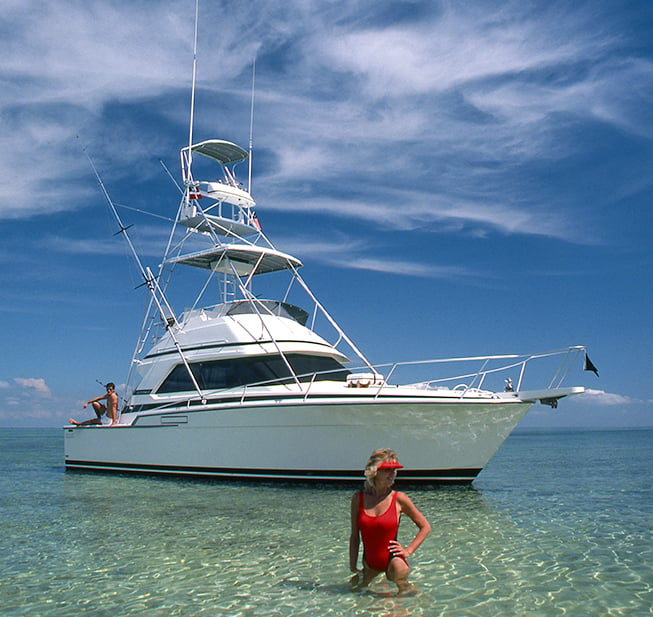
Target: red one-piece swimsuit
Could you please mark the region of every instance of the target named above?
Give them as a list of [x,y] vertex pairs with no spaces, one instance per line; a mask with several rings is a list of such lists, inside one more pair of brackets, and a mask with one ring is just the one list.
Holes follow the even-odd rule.
[[391,540],[396,540],[399,523],[399,518],[396,507],[397,493],[393,491],[390,505],[383,514],[376,516],[371,516],[364,512],[364,492],[359,493],[359,509],[358,524],[362,539],[364,551],[364,560],[368,567],[374,570],[382,572],[387,571],[392,556],[389,551],[389,544]]

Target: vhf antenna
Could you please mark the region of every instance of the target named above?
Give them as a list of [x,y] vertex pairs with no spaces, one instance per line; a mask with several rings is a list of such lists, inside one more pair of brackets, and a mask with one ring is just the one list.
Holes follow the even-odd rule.
[[195,18],[194,35],[193,58],[192,81],[191,93],[190,116],[189,127],[188,150],[188,168],[190,173],[190,171],[192,160],[192,150],[191,148],[193,141],[194,112],[195,102],[196,77],[197,69],[197,50],[198,32],[199,10],[199,0],[196,0],[195,7]]
[[249,143],[249,158],[248,181],[248,191],[251,195],[252,185],[252,163],[253,141],[253,129],[254,107],[255,78],[256,66],[256,57],[254,55],[252,69],[252,84],[251,97],[250,120]]

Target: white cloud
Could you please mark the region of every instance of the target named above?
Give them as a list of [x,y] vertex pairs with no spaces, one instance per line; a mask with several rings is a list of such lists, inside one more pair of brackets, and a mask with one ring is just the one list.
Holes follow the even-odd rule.
[[40,378],[14,378],[14,381],[20,386],[27,389],[35,391],[41,395],[48,397],[51,397],[51,392],[44,379]]
[[[97,238],[82,238],[48,235],[41,240],[41,245],[49,250],[61,253],[77,255],[125,255],[131,258],[131,254],[125,239],[120,235],[114,236],[111,240],[99,242]],[[162,227],[140,225],[135,229],[128,231],[129,236],[133,243],[140,257],[160,257],[164,249],[169,231]],[[107,225],[107,235],[112,226]]]
[[341,238],[330,241],[319,238],[304,238],[290,237],[280,241],[288,253],[301,255],[304,259],[309,258],[328,265],[348,269],[366,270],[391,274],[396,274],[426,278],[455,279],[479,277],[480,274],[459,266],[441,266],[430,263],[398,259],[386,256],[369,256],[376,250],[374,246],[357,239]]
[[618,394],[610,393],[601,390],[587,389],[584,393],[574,398],[576,398],[583,402],[590,402],[597,405],[606,406],[620,406],[641,403],[639,400]]
[[470,230],[491,229],[507,234],[519,233],[569,239],[570,233],[565,217],[555,215],[543,207],[533,207],[530,211],[505,203],[494,203],[492,195],[485,201],[474,201],[450,195],[431,194],[414,190],[402,191],[391,189],[379,193],[375,202],[368,197],[362,199],[344,198],[340,199],[320,197],[304,201],[283,201],[279,199],[271,199],[271,209],[312,212],[343,219],[357,219],[371,223],[379,229],[410,231],[416,229],[444,232],[453,230],[460,231],[466,228]]
[[386,273],[427,278],[452,279],[459,279],[462,277],[478,276],[478,273],[474,273],[460,267],[454,266],[441,266],[430,264],[384,258],[364,257],[366,258],[355,258],[350,261],[342,260],[340,266]]
[[33,2],[27,2],[3,16],[14,27],[0,64],[0,70],[12,76],[20,76],[23,87],[13,95],[22,103],[64,103],[94,109],[109,99],[122,96],[132,99],[147,96],[168,87],[170,83],[187,76],[182,72],[181,51],[189,49],[192,39],[192,21],[179,19],[172,13],[170,5],[159,3],[146,7],[140,3],[110,3],[91,1],[81,4],[63,1],[40,5],[36,11]]
[[447,90],[470,82],[555,64],[577,57],[582,48],[582,39],[561,44],[550,37],[551,30],[542,28],[537,20],[500,19],[494,12],[480,11],[475,14],[462,10],[448,10],[440,19],[398,27],[393,26],[374,29],[352,30],[339,36],[328,35],[321,43],[321,50],[338,70],[354,72],[365,80],[366,90],[374,97],[388,96],[399,98],[427,92]]
[[[422,219],[474,225],[475,230],[496,229],[509,234],[536,234],[568,239],[583,225],[564,220],[575,215],[551,203],[539,204],[536,190],[525,194],[518,178],[523,161],[563,158],[574,146],[560,139],[553,115],[560,112],[599,120],[645,135],[652,123],[642,121],[642,109],[651,108],[650,63],[630,57],[606,58],[620,43],[584,6],[535,10],[516,2],[502,2],[489,13],[484,3],[425,5],[422,19],[383,22],[379,17],[390,6],[379,2],[365,20],[358,2],[308,3],[291,0],[283,6],[232,2],[202,8],[198,78],[202,91],[220,107],[226,93],[241,97],[240,113],[246,127],[247,69],[257,48],[260,54],[255,143],[274,154],[275,162],[260,185],[289,188],[322,179],[345,195],[364,190],[395,196],[419,186],[424,197],[412,195],[402,218],[394,216],[390,202],[368,199],[338,211],[341,217],[375,218],[394,224],[417,225]],[[120,117],[107,127],[103,110],[135,102],[182,126],[186,121],[192,52],[192,14],[175,3],[105,3],[95,0],[81,4],[64,0],[53,4],[11,3],[5,9],[4,51],[0,63],[4,92],[0,112],[9,120],[0,139],[0,218],[22,218],[84,207],[92,188],[79,180],[91,176],[81,151],[86,142],[101,143],[102,156],[122,167],[111,170],[121,177],[138,160],[153,154],[173,155],[162,135],[139,148],[139,134]],[[206,129],[226,121],[219,110],[201,122]],[[304,207],[305,197],[284,193],[288,206]],[[209,25],[220,21],[220,38],[211,37]],[[48,199],[24,200],[26,189]],[[179,105],[160,102],[172,92]],[[355,201],[346,195],[345,206]],[[459,230],[455,224],[441,229]]]

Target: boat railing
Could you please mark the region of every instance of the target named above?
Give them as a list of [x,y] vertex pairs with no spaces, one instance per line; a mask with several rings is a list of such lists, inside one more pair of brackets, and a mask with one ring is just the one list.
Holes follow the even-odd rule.
[[[408,385],[425,389],[436,389],[447,383],[469,380],[469,383],[459,383],[452,389],[461,391],[460,397],[464,397],[468,392],[487,392],[483,387],[488,376],[501,373],[506,374],[513,370],[518,373],[515,383],[510,377],[505,380],[505,390],[518,392],[522,389],[527,366],[540,359],[560,357],[560,363],[548,384],[548,388],[560,387],[580,354],[585,352],[585,346],[573,346],[566,348],[540,353],[524,355],[504,355],[480,356],[401,362],[375,366],[381,370],[389,368],[386,378],[388,383],[398,368],[471,362],[480,362],[481,366],[476,370],[460,373],[456,375],[416,382]],[[491,365],[492,362],[502,362],[497,366]]]
[[[441,389],[456,392],[462,398],[468,395],[489,395],[497,391],[483,387],[488,377],[497,374],[507,374],[512,371],[518,374],[515,381],[511,378],[505,378],[503,390],[519,392],[522,388],[527,366],[540,359],[561,357],[561,361],[551,380],[548,384],[548,388],[560,387],[571,369],[576,359],[586,349],[580,345],[542,353],[523,355],[504,355],[480,356],[399,362],[375,365],[377,372],[372,374],[358,371],[367,371],[369,367],[349,368],[350,377],[363,376],[362,380],[348,381],[348,385],[355,387],[372,388],[377,397],[387,385],[398,368],[415,366],[442,365],[471,362],[482,362],[479,369],[450,376],[411,383],[401,384],[427,390]],[[308,397],[315,384],[332,373],[341,373],[342,369],[295,375],[304,395],[304,399]],[[243,401],[246,397],[247,388],[290,383],[289,377],[243,386]],[[501,361],[500,366],[490,366],[490,362]],[[384,368],[389,368],[386,376],[382,375]],[[451,387],[444,385],[456,383]]]

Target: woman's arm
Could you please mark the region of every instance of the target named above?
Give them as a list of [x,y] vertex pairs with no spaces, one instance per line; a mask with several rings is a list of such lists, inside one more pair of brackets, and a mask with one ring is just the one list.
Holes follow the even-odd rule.
[[358,524],[359,493],[354,493],[351,502],[351,511],[350,515],[351,521],[351,530],[349,544],[349,565],[351,572],[357,572],[357,566],[360,543],[360,536]]
[[418,531],[411,543],[405,549],[397,542],[391,541],[391,549],[394,555],[407,558],[413,554],[422,543],[431,531],[431,527],[426,519],[405,493],[397,492],[397,502],[400,508],[400,511],[405,513],[413,522],[418,527]]

